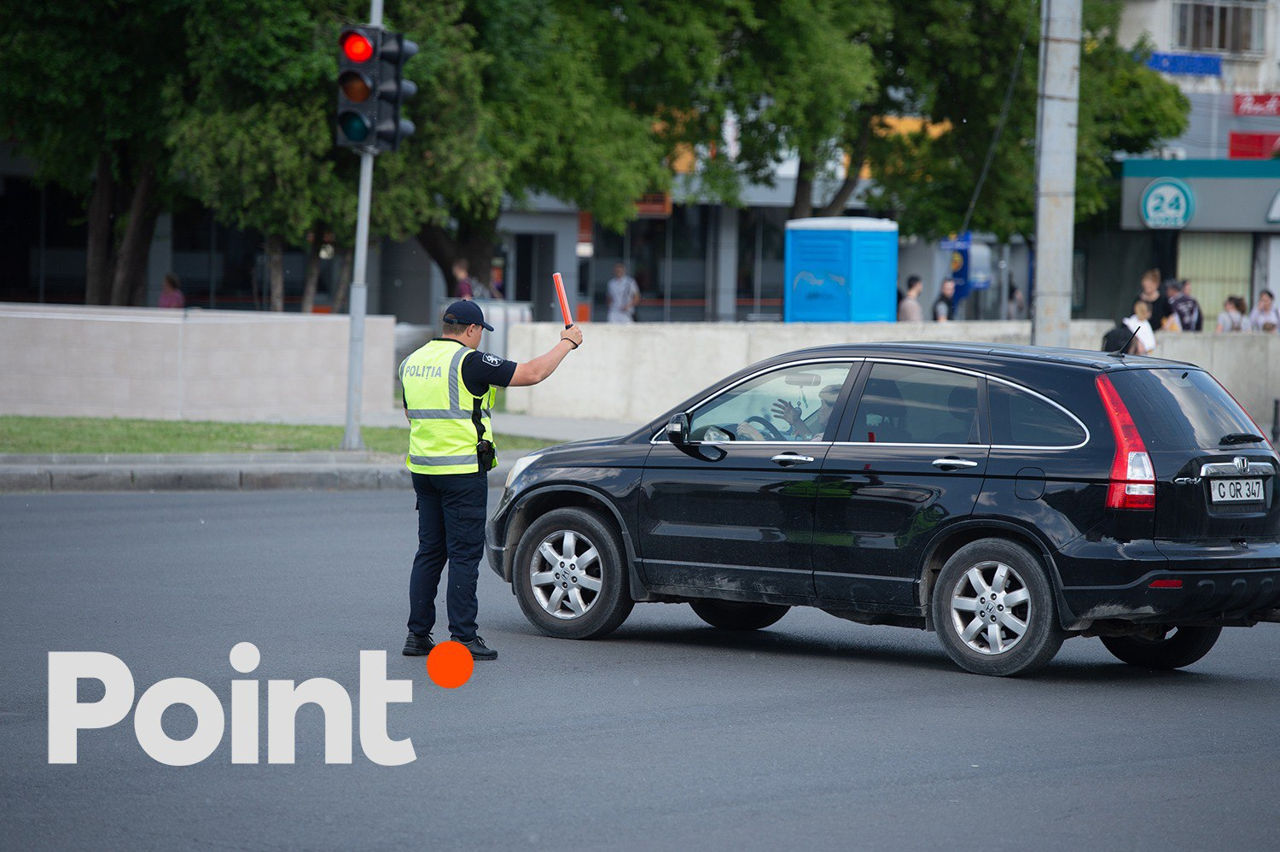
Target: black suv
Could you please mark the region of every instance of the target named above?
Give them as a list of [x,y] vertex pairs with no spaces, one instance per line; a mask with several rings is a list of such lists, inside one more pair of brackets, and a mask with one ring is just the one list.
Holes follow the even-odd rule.
[[764,360],[714,385],[628,436],[559,446],[517,461],[486,533],[489,564],[512,588],[531,623],[550,635],[569,638],[601,637],[621,624],[636,601],[687,602],[704,621],[724,629],[757,629],[773,624],[793,605],[813,606],[855,622],[936,630],[948,655],[965,670],[994,676],[1027,673],[1047,664],[1067,636],[1099,636],[1111,652],[1126,663],[1161,668],[1185,667],[1209,651],[1223,627],[1280,620],[1280,517],[1274,490],[1279,459],[1259,428],[1221,385],[1199,367],[1157,359],[1019,346],[885,343],[808,349]]

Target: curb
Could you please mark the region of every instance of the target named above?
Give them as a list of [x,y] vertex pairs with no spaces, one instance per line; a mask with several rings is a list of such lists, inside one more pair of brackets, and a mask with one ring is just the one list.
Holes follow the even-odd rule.
[[[37,462],[36,457],[24,457],[25,463],[13,463],[0,456],[0,493],[101,492],[150,492],[208,490],[412,490],[412,478],[400,459],[391,464],[381,458],[340,461],[310,457],[269,460],[271,456],[261,453],[251,459],[224,457],[209,460],[190,455],[166,462],[159,456],[140,456],[133,460],[118,455],[107,461],[64,456]],[[503,462],[489,474],[489,483],[495,486],[503,482],[515,459]]]

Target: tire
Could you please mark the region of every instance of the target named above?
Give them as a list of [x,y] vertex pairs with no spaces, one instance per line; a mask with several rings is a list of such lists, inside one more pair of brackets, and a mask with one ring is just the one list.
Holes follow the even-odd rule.
[[1172,634],[1160,640],[1152,641],[1133,636],[1113,637],[1101,637],[1104,645],[1111,654],[1121,661],[1131,665],[1153,669],[1172,670],[1185,667],[1203,658],[1214,646],[1222,630],[1221,626],[1203,627],[1174,627]]
[[630,596],[624,562],[614,525],[594,512],[574,507],[553,510],[535,521],[521,537],[517,546],[512,583],[519,603],[527,619],[542,632],[557,638],[588,639],[604,636],[616,629],[628,616],[634,604]]
[[727,630],[755,630],[767,627],[777,622],[788,612],[790,606],[758,603],[734,602],[708,599],[690,602],[693,611],[705,622],[714,627]]
[[976,541],[960,548],[943,566],[933,591],[931,605],[934,624],[943,648],[956,664],[969,672],[993,676],[1027,675],[1045,666],[1057,652],[1066,636],[1059,623],[1051,583],[1041,561],[1021,546],[1007,540],[991,538]]

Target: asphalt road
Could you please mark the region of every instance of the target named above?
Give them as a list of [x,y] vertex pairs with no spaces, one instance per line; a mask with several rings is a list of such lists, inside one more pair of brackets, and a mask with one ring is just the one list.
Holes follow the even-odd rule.
[[[421,660],[400,657],[414,526],[412,494],[373,491],[0,496],[0,845],[9,848],[171,848],[670,849],[1274,849],[1279,845],[1280,625],[1228,630],[1212,654],[1185,672],[1160,675],[1113,662],[1097,640],[1070,640],[1044,674],[1024,681],[983,678],[956,670],[928,633],[847,623],[816,611],[796,610],[766,631],[738,636],[704,626],[685,605],[642,605],[609,640],[574,642],[543,638],[526,623],[515,600],[486,567],[481,574],[481,633],[501,654],[455,691],[429,683]],[[81,734],[78,765],[47,764],[47,652],[105,650],[128,663],[139,691],[166,677],[202,680],[228,707],[231,678],[334,678],[357,700],[359,650],[387,649],[389,677],[413,679],[413,703],[390,705],[389,733],[413,740],[418,760],[396,768],[370,763],[356,740],[352,765],[325,765],[320,712],[312,706],[299,713],[296,765],[253,765],[232,765],[228,733],[210,758],[190,768],[159,765],[141,750],[130,722]],[[230,647],[246,639],[261,648],[260,668],[238,676],[227,663]],[[176,739],[191,734],[196,716],[180,705],[164,713],[165,731]],[[97,700],[102,689],[86,681],[80,700]]]

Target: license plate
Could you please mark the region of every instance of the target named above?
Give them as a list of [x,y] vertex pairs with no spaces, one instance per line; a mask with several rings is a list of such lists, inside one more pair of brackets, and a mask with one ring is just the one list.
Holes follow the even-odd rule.
[[1263,481],[1259,478],[1249,479],[1209,479],[1209,484],[1211,495],[1211,502],[1216,503],[1247,502],[1261,502],[1264,498]]

